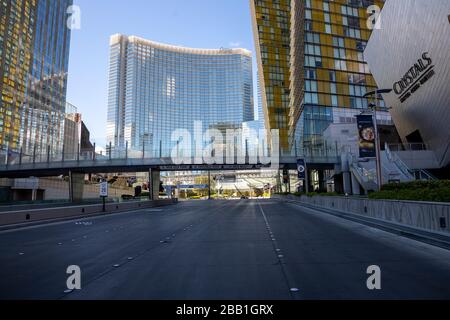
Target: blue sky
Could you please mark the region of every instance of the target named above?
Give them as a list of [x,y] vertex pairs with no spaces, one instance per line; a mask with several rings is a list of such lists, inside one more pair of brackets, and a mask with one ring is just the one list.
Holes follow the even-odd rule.
[[[109,36],[116,33],[139,36],[147,39],[170,44],[202,48],[240,47],[248,49],[254,52],[254,45],[250,14],[249,0],[74,0],[75,4],[81,8],[81,30],[72,30],[68,88],[68,101],[78,107],[91,133],[91,139],[99,145],[105,145],[106,126],[109,46]],[[254,71],[256,79],[256,65]]]

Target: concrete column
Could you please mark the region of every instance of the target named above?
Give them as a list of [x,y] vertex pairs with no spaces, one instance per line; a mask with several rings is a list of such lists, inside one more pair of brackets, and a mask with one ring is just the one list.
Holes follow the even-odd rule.
[[208,171],[208,200],[211,200],[211,173],[212,172]]
[[85,174],[81,173],[77,173],[70,171],[69,174],[69,198],[70,202],[80,202],[83,200],[84,182]]
[[355,174],[351,174],[352,194],[355,195],[360,195],[361,193],[361,189],[358,181],[354,175]]
[[312,176],[313,176],[313,170],[309,170],[309,168],[306,173],[307,175],[307,192],[315,192]]
[[150,200],[158,200],[159,198],[160,177],[160,171],[158,170],[150,169],[149,172],[149,186]]
[[352,192],[351,180],[350,163],[349,153],[342,153],[341,156],[341,163],[343,175],[343,190],[345,194],[351,194]]
[[343,185],[344,193],[346,194],[350,194],[352,193],[351,182],[351,176],[350,172],[346,171],[347,172],[343,172]]
[[325,175],[324,170],[320,170],[318,171],[319,179],[319,191],[321,192],[325,192],[327,191],[326,186]]

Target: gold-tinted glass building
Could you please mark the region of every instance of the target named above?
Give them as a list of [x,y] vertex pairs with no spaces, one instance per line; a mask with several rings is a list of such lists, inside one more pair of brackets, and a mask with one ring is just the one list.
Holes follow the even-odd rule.
[[26,99],[27,83],[33,57],[32,52],[34,44],[34,28],[36,13],[37,0],[26,0],[20,1],[0,0],[0,92],[1,96],[0,103],[0,153],[4,153],[8,149],[17,150],[20,146],[21,109]]
[[[295,128],[291,137],[299,146],[320,145],[324,130],[332,123],[355,121],[355,115],[368,108],[369,102],[363,95],[376,89],[376,84],[365,61],[363,52],[373,29],[376,15],[383,6],[384,1],[372,0],[337,0],[333,1],[319,0],[302,0],[303,4],[298,5],[299,0],[292,0],[292,3],[297,3],[292,14],[292,42],[298,49],[303,42],[303,50],[293,50],[291,70],[293,74],[292,93],[296,94],[291,101],[291,109],[292,121]],[[379,106],[385,106],[380,96]],[[302,92],[297,88],[304,88]],[[303,60],[303,68],[300,66]]]
[[[376,84],[364,60],[363,52],[371,33],[371,23],[377,11],[375,6],[381,9],[385,0],[250,0],[252,9],[258,65],[262,91],[262,98],[266,119],[266,126],[271,129],[280,128],[283,150],[293,152],[294,148],[300,150],[311,145],[320,145],[323,132],[331,123],[353,121],[356,114],[368,107],[369,101],[362,97],[368,92],[376,89]],[[379,105],[384,106],[381,99]]]
[[24,155],[45,154],[49,147],[52,154],[62,153],[64,134],[64,126],[70,42],[70,30],[68,24],[69,18],[68,9],[73,4],[73,0],[0,0],[0,91],[1,95],[0,106],[0,156],[8,153],[8,158],[14,158],[22,151]]
[[290,77],[290,0],[250,0],[256,48],[259,79],[260,83],[262,108],[264,113],[266,129],[270,130],[275,129],[279,129],[280,135],[280,144],[282,151],[289,151],[289,145],[288,135],[289,113]]

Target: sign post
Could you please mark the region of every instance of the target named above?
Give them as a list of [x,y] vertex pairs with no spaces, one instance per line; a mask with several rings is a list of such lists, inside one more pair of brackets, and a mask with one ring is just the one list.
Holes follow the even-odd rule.
[[103,206],[102,211],[105,212],[106,212],[106,199],[108,196],[108,182],[105,181],[100,183],[100,196],[102,199]]
[[360,158],[375,158],[376,162],[378,191],[381,191],[383,183],[381,159],[381,151],[379,131],[378,132],[377,116],[378,98],[379,94],[387,94],[393,91],[391,89],[378,89],[374,91],[366,93],[363,98],[374,96],[373,101],[369,106],[373,110],[371,116],[363,115],[357,116],[360,145]]

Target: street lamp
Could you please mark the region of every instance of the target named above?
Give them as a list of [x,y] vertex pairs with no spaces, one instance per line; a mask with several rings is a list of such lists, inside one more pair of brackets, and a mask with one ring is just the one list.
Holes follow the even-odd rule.
[[369,103],[369,107],[372,111],[374,126],[376,142],[376,166],[378,185],[378,191],[382,191],[381,190],[383,184],[382,177],[381,154],[381,146],[378,128],[377,121],[377,112],[378,102],[377,104],[379,94],[387,94],[393,91],[390,89],[377,89],[377,90],[369,92],[364,95],[364,98],[368,98],[370,96],[374,96],[373,103]]

